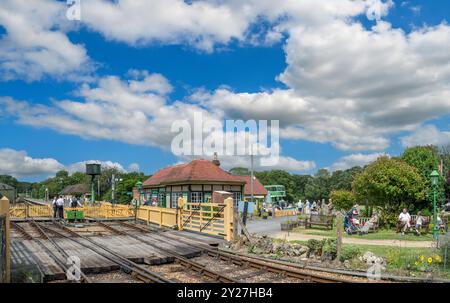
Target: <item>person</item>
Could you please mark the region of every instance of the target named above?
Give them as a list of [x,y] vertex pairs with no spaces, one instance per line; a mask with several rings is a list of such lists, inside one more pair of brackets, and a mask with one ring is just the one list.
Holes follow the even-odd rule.
[[334,206],[333,205],[332,200],[330,197],[329,202],[326,206],[327,208],[327,215],[331,215],[333,214],[333,210]]
[[303,204],[302,200],[299,200],[298,205],[297,203],[299,213],[301,214],[303,211]]
[[57,217],[60,219],[64,219],[64,201],[63,196],[61,196],[56,200],[57,212]]
[[415,224],[415,230],[417,235],[419,236],[421,235],[420,230],[423,224],[423,222],[424,218],[422,216],[420,210],[417,214],[417,216]]
[[52,203],[53,211],[53,218],[56,218],[57,216],[57,207],[56,200],[57,202],[57,198],[56,195],[53,199]]
[[305,208],[304,213],[307,215],[311,214],[310,213],[310,205],[307,201],[305,204]]
[[404,235],[406,231],[410,228],[410,223],[411,217],[406,208],[404,208],[400,214],[399,217],[399,221],[400,227],[403,227],[402,231],[402,235]]

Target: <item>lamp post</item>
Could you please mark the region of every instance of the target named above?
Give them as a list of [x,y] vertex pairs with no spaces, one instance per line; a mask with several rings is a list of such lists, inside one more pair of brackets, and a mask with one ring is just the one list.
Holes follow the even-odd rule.
[[141,202],[141,198],[142,186],[142,182],[140,181],[139,180],[136,184],[136,185],[138,189],[138,197],[139,195],[138,201],[135,202],[135,223],[137,223],[137,215],[138,203],[140,206]]
[[430,175],[433,191],[433,234],[435,241],[437,238],[437,217],[436,200],[437,190],[439,175],[437,171],[435,170],[434,169]]

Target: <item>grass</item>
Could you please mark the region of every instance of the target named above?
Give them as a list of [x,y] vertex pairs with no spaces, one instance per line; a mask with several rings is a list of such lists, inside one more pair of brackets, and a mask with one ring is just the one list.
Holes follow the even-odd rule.
[[[410,248],[390,246],[343,244],[343,248],[358,248],[362,256],[368,250],[377,256],[383,258],[386,262],[386,272],[398,275],[425,276],[428,272],[426,271],[420,271],[418,266],[415,264],[423,255],[425,260],[429,257],[435,257],[438,253],[434,248]],[[434,265],[428,268],[433,268],[433,276],[450,279],[450,267],[444,268],[442,266]],[[356,258],[351,263],[352,269],[365,269],[368,267]],[[307,241],[301,241],[295,240],[290,242],[304,245]]]
[[[356,238],[368,240],[394,240],[417,241],[432,241],[433,237],[431,233],[425,234],[418,236],[412,233],[408,233],[404,235],[397,233],[393,230],[388,230],[382,229],[375,232],[371,232],[367,234],[361,235],[356,234],[350,235],[344,234],[343,238]],[[294,228],[293,232],[311,235],[317,235],[329,237],[336,237],[336,227],[334,226],[332,230],[320,229],[322,228],[318,227],[311,229],[306,229],[303,227]]]

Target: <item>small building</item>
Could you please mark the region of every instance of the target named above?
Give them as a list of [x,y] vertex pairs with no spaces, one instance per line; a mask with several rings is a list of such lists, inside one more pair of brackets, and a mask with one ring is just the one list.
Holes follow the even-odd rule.
[[91,195],[90,185],[86,184],[80,183],[82,184],[69,185],[64,188],[61,192],[60,194],[62,195],[64,199],[67,199],[75,197],[80,197],[83,199],[89,199]]
[[[264,201],[265,203],[268,194],[268,191],[259,180],[255,177],[254,176],[253,183],[253,194],[254,200],[256,204],[256,208],[259,209]],[[233,176],[237,179],[245,182],[244,193],[244,201],[251,201],[252,192],[251,191],[251,176]]]
[[212,200],[213,191],[225,191],[231,193],[236,204],[242,199],[244,190],[245,181],[238,179],[234,176],[220,168],[220,162],[216,159],[212,161],[201,159],[197,159],[188,163],[176,165],[164,168],[158,171],[143,183],[142,192],[144,201],[157,202],[159,207],[173,208],[177,208],[178,199],[181,197],[185,198],[189,203],[204,203]]
[[7,197],[10,202],[13,203],[15,202],[17,196],[16,189],[13,187],[9,185],[2,183],[0,183],[0,198],[4,197],[3,196]]

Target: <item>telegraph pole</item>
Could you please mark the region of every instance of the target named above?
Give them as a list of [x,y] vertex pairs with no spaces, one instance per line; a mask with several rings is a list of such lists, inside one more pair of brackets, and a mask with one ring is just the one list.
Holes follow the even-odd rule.
[[[251,156],[250,154],[251,162],[251,172],[250,181],[251,197],[251,201],[249,202],[253,202],[254,198],[253,181],[254,176],[253,169],[254,169],[253,164],[253,144],[251,147]],[[243,224],[245,227],[246,223],[248,208],[248,203],[244,198],[243,217]],[[244,193],[245,195],[245,192]]]

